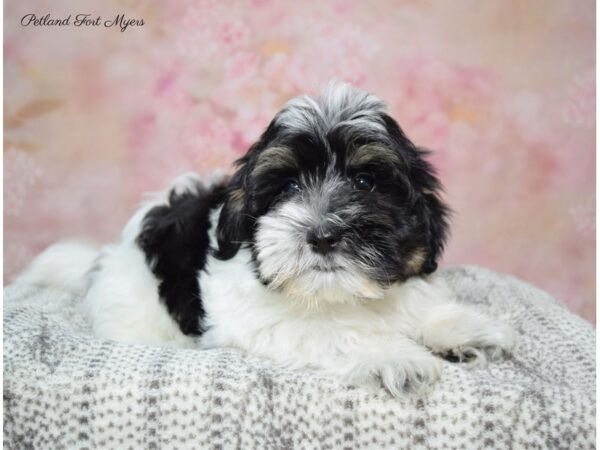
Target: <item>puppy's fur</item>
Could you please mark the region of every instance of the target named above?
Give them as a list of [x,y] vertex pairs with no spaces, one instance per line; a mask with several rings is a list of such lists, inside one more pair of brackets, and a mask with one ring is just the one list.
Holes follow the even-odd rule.
[[347,85],[332,83],[319,98],[303,97],[291,101],[279,112],[256,144],[237,163],[237,172],[229,179],[222,178],[206,183],[192,173],[179,177],[167,191],[141,207],[126,225],[120,242],[97,251],[74,244],[60,244],[43,253],[20,282],[60,285],[85,291],[84,306],[97,336],[132,343],[207,348],[234,346],[293,368],[315,368],[351,383],[367,384],[380,382],[394,395],[427,385],[439,377],[442,365],[441,355],[473,366],[499,356],[513,345],[512,332],[507,326],[464,305],[456,303],[448,289],[433,275],[446,238],[448,210],[440,198],[440,185],[430,165],[424,159],[427,153],[410,143],[378,98]]

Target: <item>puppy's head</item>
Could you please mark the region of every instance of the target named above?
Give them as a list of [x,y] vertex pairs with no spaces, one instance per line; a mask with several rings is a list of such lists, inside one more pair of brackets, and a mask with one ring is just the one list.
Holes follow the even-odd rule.
[[385,104],[374,96],[344,84],[331,84],[319,98],[303,97],[292,100],[278,113],[259,140],[237,164],[239,169],[232,177],[217,229],[219,249],[216,255],[224,260],[233,257],[241,245],[250,247],[258,277],[269,287],[311,304],[380,298],[389,285],[412,276],[431,273],[436,269],[447,231],[447,208],[439,197],[440,185],[431,167],[424,159],[425,153],[410,142],[393,119],[385,113]]

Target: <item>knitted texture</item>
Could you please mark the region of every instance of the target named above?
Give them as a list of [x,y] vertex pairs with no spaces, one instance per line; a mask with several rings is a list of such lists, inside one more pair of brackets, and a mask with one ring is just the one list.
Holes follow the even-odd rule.
[[340,448],[475,449],[566,449],[595,448],[595,331],[589,323],[576,316],[544,292],[514,278],[469,266],[440,272],[461,301],[477,305],[481,310],[512,323],[519,337],[512,357],[484,368],[470,370],[445,361],[442,379],[423,395],[393,398],[382,388],[377,392],[358,386],[349,386],[315,372],[283,370],[268,362],[234,349],[203,351],[167,349],[124,344],[96,339],[78,310],[79,299],[54,291],[15,285],[4,290],[4,448],[69,449],[101,448],[162,449],[208,448],[219,449]]

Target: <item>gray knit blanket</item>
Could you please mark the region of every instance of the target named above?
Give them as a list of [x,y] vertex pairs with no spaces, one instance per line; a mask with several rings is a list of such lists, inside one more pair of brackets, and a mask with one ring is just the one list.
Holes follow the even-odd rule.
[[468,266],[441,272],[459,298],[513,324],[518,334],[517,346],[510,358],[481,369],[468,370],[454,363],[445,363],[442,379],[426,394],[398,399],[390,396],[383,388],[378,392],[348,385],[314,372],[283,370],[268,362],[234,349],[203,351],[166,349],[124,344],[96,339],[78,310],[78,299],[59,292],[15,285],[4,289],[4,446],[10,449],[79,449],[102,448],[129,449],[358,449],[595,449],[595,330],[589,323],[574,315],[547,294],[515,278]]

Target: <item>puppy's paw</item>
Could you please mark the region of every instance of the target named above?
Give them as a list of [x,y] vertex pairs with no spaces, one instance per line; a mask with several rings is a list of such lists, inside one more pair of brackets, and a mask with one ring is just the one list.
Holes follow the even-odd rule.
[[440,360],[432,355],[428,355],[417,359],[402,359],[384,366],[379,371],[379,375],[384,386],[392,395],[398,397],[409,394],[417,394],[422,393],[440,378],[442,370],[442,365]]
[[452,349],[448,349],[438,355],[447,361],[454,363],[460,363],[470,367],[483,367],[488,362],[498,360],[502,358],[506,354],[505,350],[500,347],[486,347],[480,348],[467,346],[465,347],[459,347]]
[[440,346],[431,349],[437,354],[448,361],[456,363],[462,363],[469,367],[483,367],[489,362],[497,361],[506,357],[510,352],[514,346],[515,338],[514,332],[511,327],[501,322],[489,321],[486,326],[479,330],[474,330],[471,336],[465,336],[464,342],[456,342],[451,346]]
[[515,335],[513,329],[508,325],[498,320],[489,317],[466,305],[458,304],[446,304],[431,310],[426,320],[422,323],[420,331],[423,344],[429,348],[434,353],[440,355],[449,361],[464,363],[470,366],[480,366],[500,358],[511,351],[515,342]]

